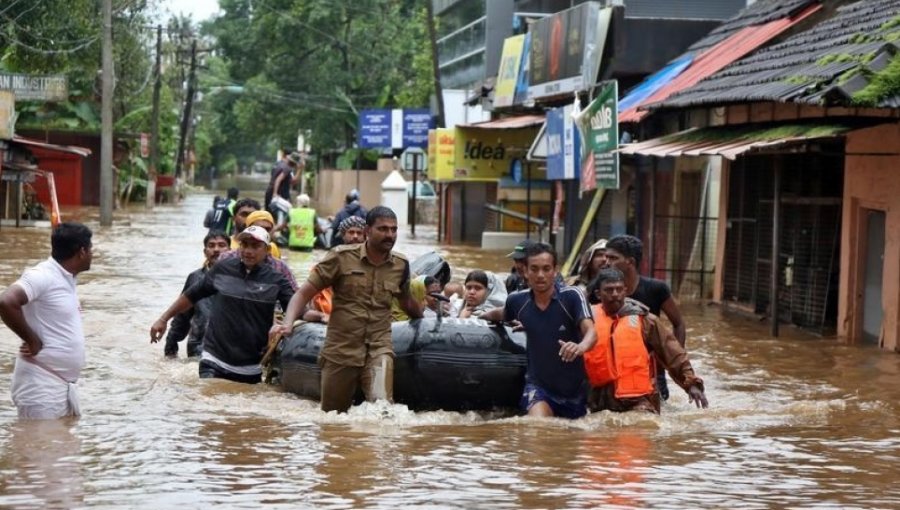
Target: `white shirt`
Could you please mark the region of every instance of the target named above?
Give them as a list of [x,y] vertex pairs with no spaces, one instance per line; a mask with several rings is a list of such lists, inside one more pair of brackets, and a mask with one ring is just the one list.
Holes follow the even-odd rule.
[[28,324],[42,342],[43,346],[36,359],[69,381],[77,380],[85,362],[85,344],[80,307],[76,292],[75,276],[67,271],[51,257],[32,268],[26,270],[18,281],[14,283],[23,289],[29,301],[23,307],[23,313]]

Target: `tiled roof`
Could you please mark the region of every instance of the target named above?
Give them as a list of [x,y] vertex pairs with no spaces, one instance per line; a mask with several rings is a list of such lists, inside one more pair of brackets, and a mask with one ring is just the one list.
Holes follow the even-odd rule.
[[656,73],[628,92],[620,104],[619,123],[638,122],[647,115],[646,105],[663,101],[672,95],[693,85],[758,49],[816,12],[822,7],[820,0],[759,0],[711,32],[693,45],[680,57],[666,67],[675,67],[676,62],[689,62],[676,72]]
[[[832,105],[850,105],[855,94],[867,86],[877,73],[883,73],[900,52],[900,0],[862,0],[839,8],[834,15],[808,30],[794,35],[777,44],[765,48],[732,64],[695,85],[670,96],[648,108],[675,108],[702,105],[771,101]],[[889,93],[873,100],[872,106],[887,107],[900,107],[900,96]]]
[[689,47],[686,53],[697,55],[722,41],[738,31],[749,26],[763,25],[772,21],[792,16],[809,4],[814,3],[814,0],[758,0],[712,31],[706,36]]
[[793,15],[783,18],[777,18],[760,25],[748,25],[731,34],[725,39],[703,51],[679,74],[668,83],[664,85],[637,106],[620,112],[619,123],[640,121],[648,113],[641,106],[665,100],[669,97],[691,86],[712,75],[739,59],[753,52],[793,26],[819,10],[821,5],[812,3]]

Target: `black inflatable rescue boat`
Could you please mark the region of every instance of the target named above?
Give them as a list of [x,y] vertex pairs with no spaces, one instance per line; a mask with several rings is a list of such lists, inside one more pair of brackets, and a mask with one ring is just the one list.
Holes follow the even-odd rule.
[[[414,410],[487,410],[517,407],[523,389],[526,364],[524,334],[477,319],[427,318],[417,320],[397,322],[392,325],[392,337],[395,354],[394,400]],[[304,397],[318,400],[320,396],[320,370],[316,362],[325,338],[326,325],[318,323],[301,323],[277,348],[270,370],[273,382],[286,390]]]

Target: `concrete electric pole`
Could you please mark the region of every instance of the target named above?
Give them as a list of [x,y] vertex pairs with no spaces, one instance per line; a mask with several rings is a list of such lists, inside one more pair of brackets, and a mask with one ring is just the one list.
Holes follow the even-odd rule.
[[150,167],[148,175],[146,206],[152,208],[155,204],[155,200],[156,178],[158,173],[159,163],[159,110],[161,82],[161,62],[162,40],[162,25],[157,25],[156,57],[154,69],[154,83],[152,97],[151,133],[150,150]]
[[102,84],[101,125],[101,157],[100,180],[100,226],[112,226],[113,192],[113,173],[112,169],[113,157],[113,123],[112,106],[114,87],[113,51],[112,44],[112,0],[102,0]]

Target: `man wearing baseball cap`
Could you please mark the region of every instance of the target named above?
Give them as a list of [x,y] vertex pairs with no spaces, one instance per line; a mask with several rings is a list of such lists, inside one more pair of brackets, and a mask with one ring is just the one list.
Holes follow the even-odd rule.
[[267,346],[269,328],[272,327],[276,301],[286,310],[294,291],[288,278],[266,263],[270,239],[267,231],[259,226],[249,226],[238,235],[239,256],[221,259],[209,269],[203,279],[184,291],[150,328],[151,343],[159,342],[166,330],[168,321],[176,315],[189,309],[200,299],[212,296],[213,302],[208,325],[203,338],[203,350],[199,366],[200,378],[222,378],[238,382],[254,384],[261,381],[260,361]]
[[514,266],[511,268],[510,273],[505,282],[508,294],[514,292],[528,288],[527,278],[525,278],[526,270],[526,252],[528,248],[536,244],[533,240],[526,239],[516,245],[516,247],[506,256],[514,261]]

